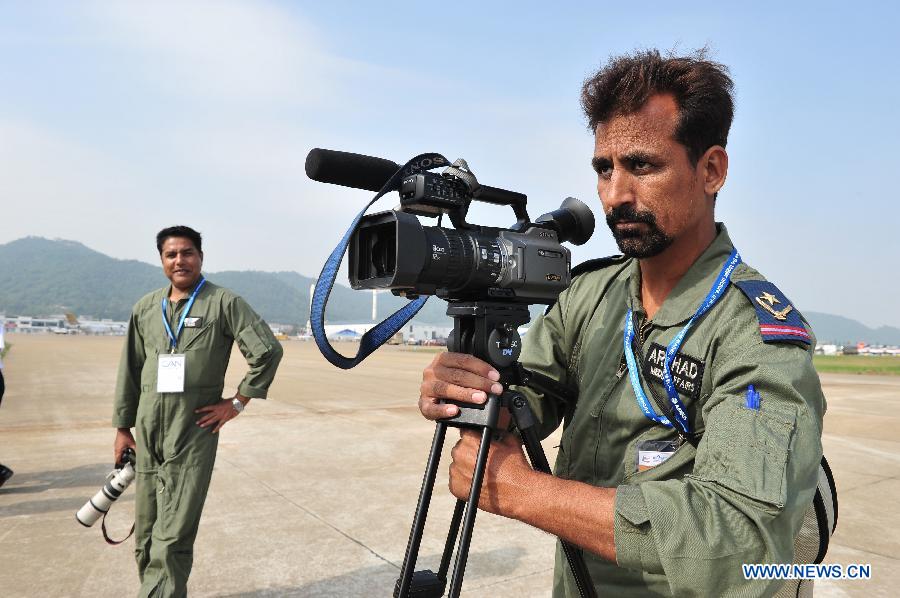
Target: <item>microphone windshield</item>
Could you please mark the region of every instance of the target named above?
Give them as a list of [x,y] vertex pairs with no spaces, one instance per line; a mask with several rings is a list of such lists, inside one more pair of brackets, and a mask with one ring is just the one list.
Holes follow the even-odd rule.
[[396,162],[381,158],[346,152],[316,148],[310,151],[306,159],[305,170],[308,177],[312,180],[355,188],[378,192],[387,181],[400,167]]

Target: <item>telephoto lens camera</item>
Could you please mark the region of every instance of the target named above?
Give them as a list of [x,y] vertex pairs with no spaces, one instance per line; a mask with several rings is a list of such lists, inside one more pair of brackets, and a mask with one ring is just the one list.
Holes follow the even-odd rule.
[[128,448],[123,451],[120,462],[116,464],[115,469],[108,474],[106,483],[76,514],[77,521],[86,527],[92,527],[103,515],[107,513],[111,506],[129,486],[135,478],[135,454],[132,448]]

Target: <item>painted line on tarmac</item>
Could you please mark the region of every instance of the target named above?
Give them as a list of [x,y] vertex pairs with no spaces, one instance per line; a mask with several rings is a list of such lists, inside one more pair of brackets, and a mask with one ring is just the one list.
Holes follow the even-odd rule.
[[224,461],[246,476],[250,478],[262,486],[268,489],[289,503],[359,546],[364,549],[383,562],[399,570],[399,566],[381,555],[363,542],[352,536],[334,525],[313,511],[294,501],[284,495],[261,479],[257,478],[232,462],[219,456],[220,460]]
[[865,445],[856,440],[852,440],[841,436],[830,435],[826,435],[827,440],[851,445],[856,450],[885,458],[889,460],[900,462],[900,454],[892,452],[886,451],[871,447]]

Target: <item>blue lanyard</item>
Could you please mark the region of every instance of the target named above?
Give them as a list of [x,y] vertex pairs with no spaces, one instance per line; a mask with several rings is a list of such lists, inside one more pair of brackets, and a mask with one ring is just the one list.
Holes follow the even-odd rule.
[[206,282],[205,278],[201,276],[200,282],[195,288],[181,316],[176,332],[173,333],[166,316],[167,298],[163,298],[161,303],[162,309],[162,318],[164,326],[171,343],[171,350],[173,353],[177,344],[177,340],[184,326],[185,320],[200,290]]
[[[725,293],[733,270],[742,262],[738,250],[734,249],[723,266],[716,281],[705,298],[692,317],[667,346],[663,370],[663,381],[669,400],[672,405],[676,422],[683,432],[690,435],[690,426],[686,410],[679,396],[671,374],[671,365],[689,330],[697,319],[707,312]],[[646,417],[667,427],[672,427],[671,421],[663,415],[657,414],[652,407],[642,387],[639,372],[632,346],[635,333],[634,329],[633,312],[630,308],[626,317],[623,339],[625,355],[630,380],[639,406]]]

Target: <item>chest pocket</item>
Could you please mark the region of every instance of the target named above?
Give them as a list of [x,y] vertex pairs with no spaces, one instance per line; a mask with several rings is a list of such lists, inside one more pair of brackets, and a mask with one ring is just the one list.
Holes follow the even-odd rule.
[[182,337],[180,345],[180,350],[185,351],[189,349],[194,350],[210,348],[216,344],[217,340],[217,336],[215,333],[218,320],[214,319],[197,328],[191,328],[185,327],[182,332]]
[[708,450],[699,454],[695,466],[698,479],[708,479],[758,501],[780,508],[784,506],[786,499],[785,479],[787,456],[791,449],[796,423],[796,412],[763,411],[745,408],[740,401],[732,400],[726,405],[716,408],[712,413],[705,437]]

